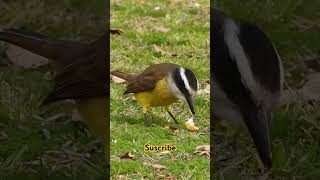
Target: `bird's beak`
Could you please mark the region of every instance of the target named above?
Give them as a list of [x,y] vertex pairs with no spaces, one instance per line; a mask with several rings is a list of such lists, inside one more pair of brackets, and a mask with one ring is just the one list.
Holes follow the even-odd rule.
[[186,99],[190,109],[193,115],[195,115],[195,111],[194,98],[193,96],[187,96]]
[[257,149],[262,161],[267,168],[270,168],[272,163],[271,160],[271,141],[269,135],[269,126],[271,115],[271,114],[261,109],[259,109],[256,114],[251,114],[251,116],[245,120],[249,131],[257,148]]

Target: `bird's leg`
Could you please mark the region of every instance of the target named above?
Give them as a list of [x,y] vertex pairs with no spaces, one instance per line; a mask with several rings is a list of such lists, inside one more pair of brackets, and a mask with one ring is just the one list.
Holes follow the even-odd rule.
[[145,107],[142,107],[144,115],[144,126],[147,127],[149,126],[147,112],[148,107],[147,106],[143,106]]
[[178,122],[175,118],[170,111],[167,111],[172,118],[175,122],[177,125],[178,123]]
[[171,112],[170,111],[170,106],[167,106],[166,109],[169,114],[173,120],[174,120],[177,125],[178,123],[178,122]]
[[144,125],[145,127],[149,127],[147,115],[147,113],[144,113]]

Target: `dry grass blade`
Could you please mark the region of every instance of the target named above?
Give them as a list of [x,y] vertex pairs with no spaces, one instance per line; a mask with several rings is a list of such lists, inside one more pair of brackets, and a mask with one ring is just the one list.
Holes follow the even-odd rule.
[[130,153],[131,152],[127,152],[125,153],[119,157],[121,158],[119,159],[133,160],[135,156]]
[[200,145],[196,147],[196,151],[193,153],[200,154],[202,156],[206,156],[210,157],[210,145],[206,144],[207,145]]
[[114,83],[119,84],[121,83],[125,83],[125,80],[116,76],[112,75],[111,74],[111,78]]
[[146,166],[151,167],[158,170],[162,170],[167,169],[167,167],[159,164],[158,164],[144,163],[142,163]]

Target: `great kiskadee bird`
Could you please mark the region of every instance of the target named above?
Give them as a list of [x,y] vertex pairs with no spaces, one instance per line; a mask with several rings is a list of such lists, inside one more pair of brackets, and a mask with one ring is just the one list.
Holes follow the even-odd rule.
[[198,87],[198,81],[194,73],[190,69],[184,68],[178,65],[174,64],[166,63],[160,64],[154,64],[144,70],[141,74],[137,75],[131,75],[118,71],[114,71],[110,73],[115,76],[116,76],[125,80],[128,85],[126,90],[124,94],[134,93],[135,98],[142,107],[144,115],[144,120],[145,126],[148,126],[147,113],[149,107],[158,106],[164,106],[169,114],[174,120],[177,124],[177,121],[173,115],[170,111],[170,105],[178,101],[179,99],[187,101],[190,109],[193,115],[195,114],[194,100],[197,93]]
[[108,32],[96,40],[91,43],[85,43],[74,41],[58,40],[54,40],[40,34],[13,29],[0,30],[0,40],[8,42],[21,47],[32,52],[47,58],[53,64],[56,75],[54,78],[54,89],[46,98],[43,103],[44,104],[50,103],[61,100],[70,99],[76,100],[77,108],[80,114],[88,126],[92,133],[101,138],[105,143],[109,136],[109,114],[109,104],[107,100],[109,96],[109,85],[107,77],[109,64],[109,60],[106,53],[109,47],[109,42],[107,42],[107,38]]
[[220,119],[236,122],[242,122],[247,128],[254,142],[261,160],[266,168],[272,167],[271,154],[270,124],[272,113],[280,97],[283,86],[283,73],[281,60],[273,44],[263,31],[253,24],[233,19],[225,15],[212,7],[211,26],[212,47],[211,62],[211,81],[212,108],[213,114]]

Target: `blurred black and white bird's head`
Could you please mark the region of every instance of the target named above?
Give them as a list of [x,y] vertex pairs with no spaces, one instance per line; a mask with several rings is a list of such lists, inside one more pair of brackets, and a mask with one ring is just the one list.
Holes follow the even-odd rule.
[[198,81],[195,75],[190,69],[181,67],[177,67],[169,76],[168,81],[168,85],[171,93],[176,97],[187,102],[191,111],[194,116],[195,113],[195,107],[194,103],[196,94],[197,94],[198,88]]
[[243,122],[247,128],[255,144],[261,160],[266,167],[271,167],[271,145],[269,125],[273,109],[279,100],[283,86],[283,73],[281,60],[273,44],[267,36],[256,26],[246,22],[235,20],[225,15],[218,10],[212,9],[211,26],[212,47],[211,62],[211,69],[212,105],[213,114],[220,119],[235,122]]

